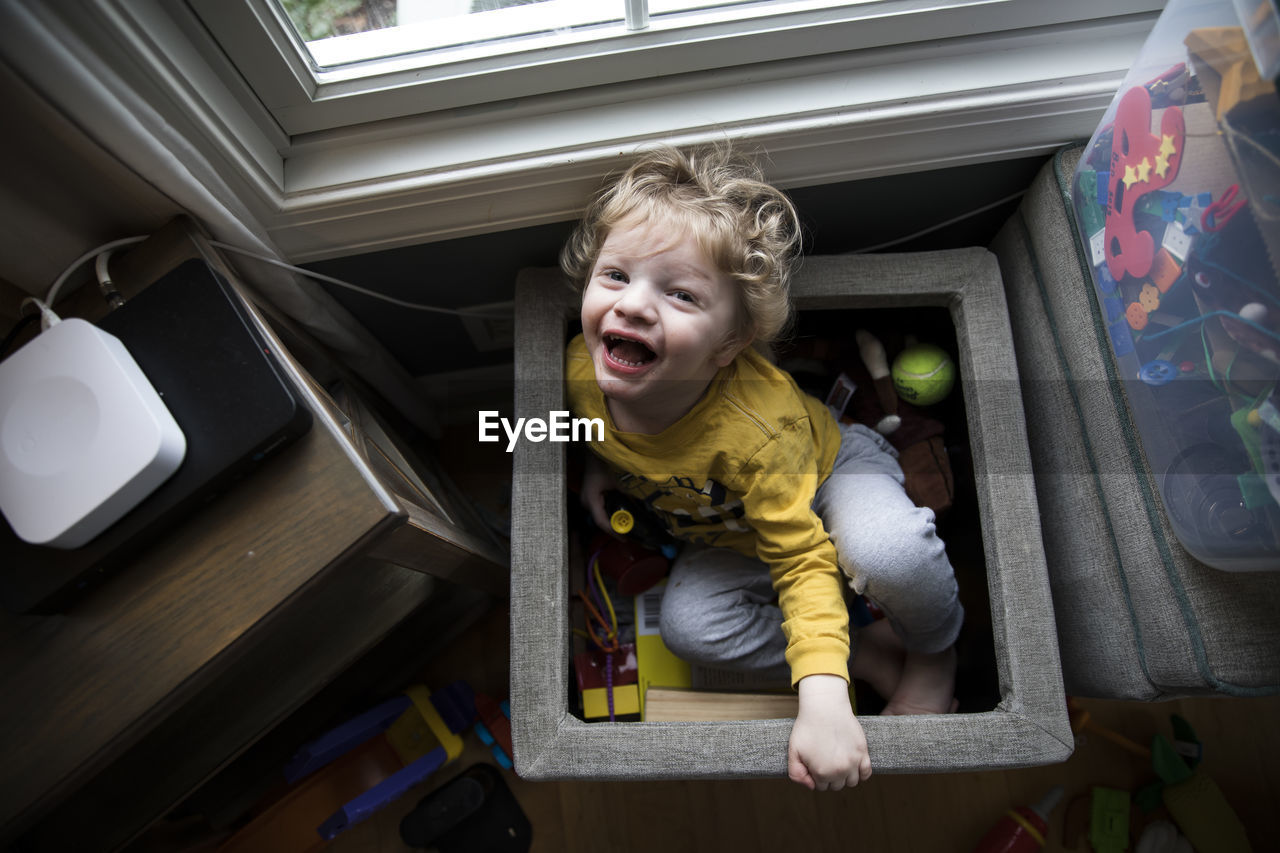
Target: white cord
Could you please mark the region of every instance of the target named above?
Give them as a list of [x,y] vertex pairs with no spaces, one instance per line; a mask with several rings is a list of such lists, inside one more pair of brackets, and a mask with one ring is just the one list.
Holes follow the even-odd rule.
[[19,309],[20,315],[27,304],[32,304],[37,306],[41,314],[41,327],[42,331],[46,331],[61,322],[61,318],[55,313],[45,301],[35,297],[27,297],[23,299]]
[[114,250],[106,250],[97,255],[95,262],[95,272],[99,285],[100,292],[114,311],[124,304],[125,300],[115,287],[109,272],[109,260]]
[[113,289],[113,285],[109,273],[109,259],[112,253],[110,249],[98,254],[95,259],[95,273],[99,283],[100,288],[109,289]]
[[51,286],[44,300],[49,306],[55,305],[59,291],[67,279],[84,263],[102,253],[110,251],[120,247],[140,242],[146,239],[146,235],[119,239],[102,245],[87,252],[71,263],[55,280]]
[[218,241],[210,241],[213,246],[262,261],[308,277],[320,281],[328,283],[405,308],[457,316],[481,316],[490,317],[511,315],[510,309],[499,311],[476,309],[452,309],[401,300],[333,277],[293,265],[269,256],[242,249],[233,245]]
[[[456,316],[510,316],[510,310],[452,309],[411,302],[392,297],[354,284],[281,261],[273,257],[245,250],[230,244],[218,241],[211,241],[212,245],[225,250],[257,259],[308,277],[360,293],[401,307]],[[47,310],[55,304],[62,286],[79,267],[91,259],[95,259],[97,275],[100,285],[110,287],[110,282],[106,267],[107,258],[114,249],[140,242],[148,238],[146,234],[108,242],[88,251],[76,259],[55,279],[43,301],[35,300]]]
[[1025,194],[1026,190],[1021,190],[998,200],[917,232],[872,246],[851,250],[848,254],[857,254],[874,252],[910,241],[1009,202],[1020,197]]

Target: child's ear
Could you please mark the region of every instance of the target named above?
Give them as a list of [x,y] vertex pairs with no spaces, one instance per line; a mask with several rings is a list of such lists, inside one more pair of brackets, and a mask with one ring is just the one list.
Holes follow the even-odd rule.
[[755,336],[747,329],[745,333],[736,333],[728,335],[715,354],[715,362],[718,367],[725,367],[732,363],[737,356],[753,342]]

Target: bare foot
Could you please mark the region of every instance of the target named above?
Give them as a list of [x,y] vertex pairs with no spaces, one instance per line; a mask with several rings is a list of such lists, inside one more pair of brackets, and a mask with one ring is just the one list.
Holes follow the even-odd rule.
[[929,654],[906,651],[901,678],[881,715],[904,715],[952,713],[959,706],[954,696],[954,688],[956,665],[956,653],[953,646],[942,652]]
[[864,628],[858,629],[854,656],[850,664],[850,673],[853,678],[867,682],[877,694],[888,701],[898,689],[903,673],[905,650],[901,642],[887,620],[881,619]]

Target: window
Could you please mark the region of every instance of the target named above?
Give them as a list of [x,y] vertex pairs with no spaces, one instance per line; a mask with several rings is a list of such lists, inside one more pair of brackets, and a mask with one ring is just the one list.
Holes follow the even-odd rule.
[[470,56],[503,55],[591,41],[614,40],[628,33],[655,27],[664,28],[695,26],[707,20],[744,21],[775,12],[779,6],[799,7],[857,5],[849,2],[801,3],[790,0],[523,0],[275,0],[303,44],[317,73],[325,73],[373,60],[409,57],[408,64],[423,66]]
[[603,87],[643,80],[656,82],[664,90],[705,85],[692,76],[751,66],[751,77],[795,76],[797,69],[769,63],[808,62],[823,58],[857,62],[857,52],[1090,20],[1097,16],[1118,17],[1137,8],[1160,8],[1160,0],[1082,0],[1069,4],[1048,0],[644,0],[458,0],[187,0],[227,55],[287,134],[303,134],[388,119],[562,93],[601,92]]
[[419,0],[434,16],[413,18],[418,0],[316,0],[335,7],[380,9],[351,29],[318,26],[304,15],[296,28],[286,11],[296,0],[89,0],[73,5],[20,0],[54,27],[68,31],[184,135],[294,261],[573,219],[598,181],[639,146],[659,141],[683,144],[733,137],[769,152],[770,177],[785,188],[1049,153],[1068,141],[1089,137],[1163,6],[1163,0],[652,0]]

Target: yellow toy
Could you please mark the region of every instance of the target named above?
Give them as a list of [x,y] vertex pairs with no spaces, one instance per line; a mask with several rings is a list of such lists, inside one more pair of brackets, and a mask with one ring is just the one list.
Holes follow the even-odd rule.
[[1205,774],[1201,768],[1191,769],[1164,736],[1156,735],[1152,742],[1153,765],[1157,774],[1165,784],[1162,793],[1163,802],[1181,832],[1197,851],[1214,851],[1218,853],[1251,853],[1252,848],[1243,825],[1214,781]]

